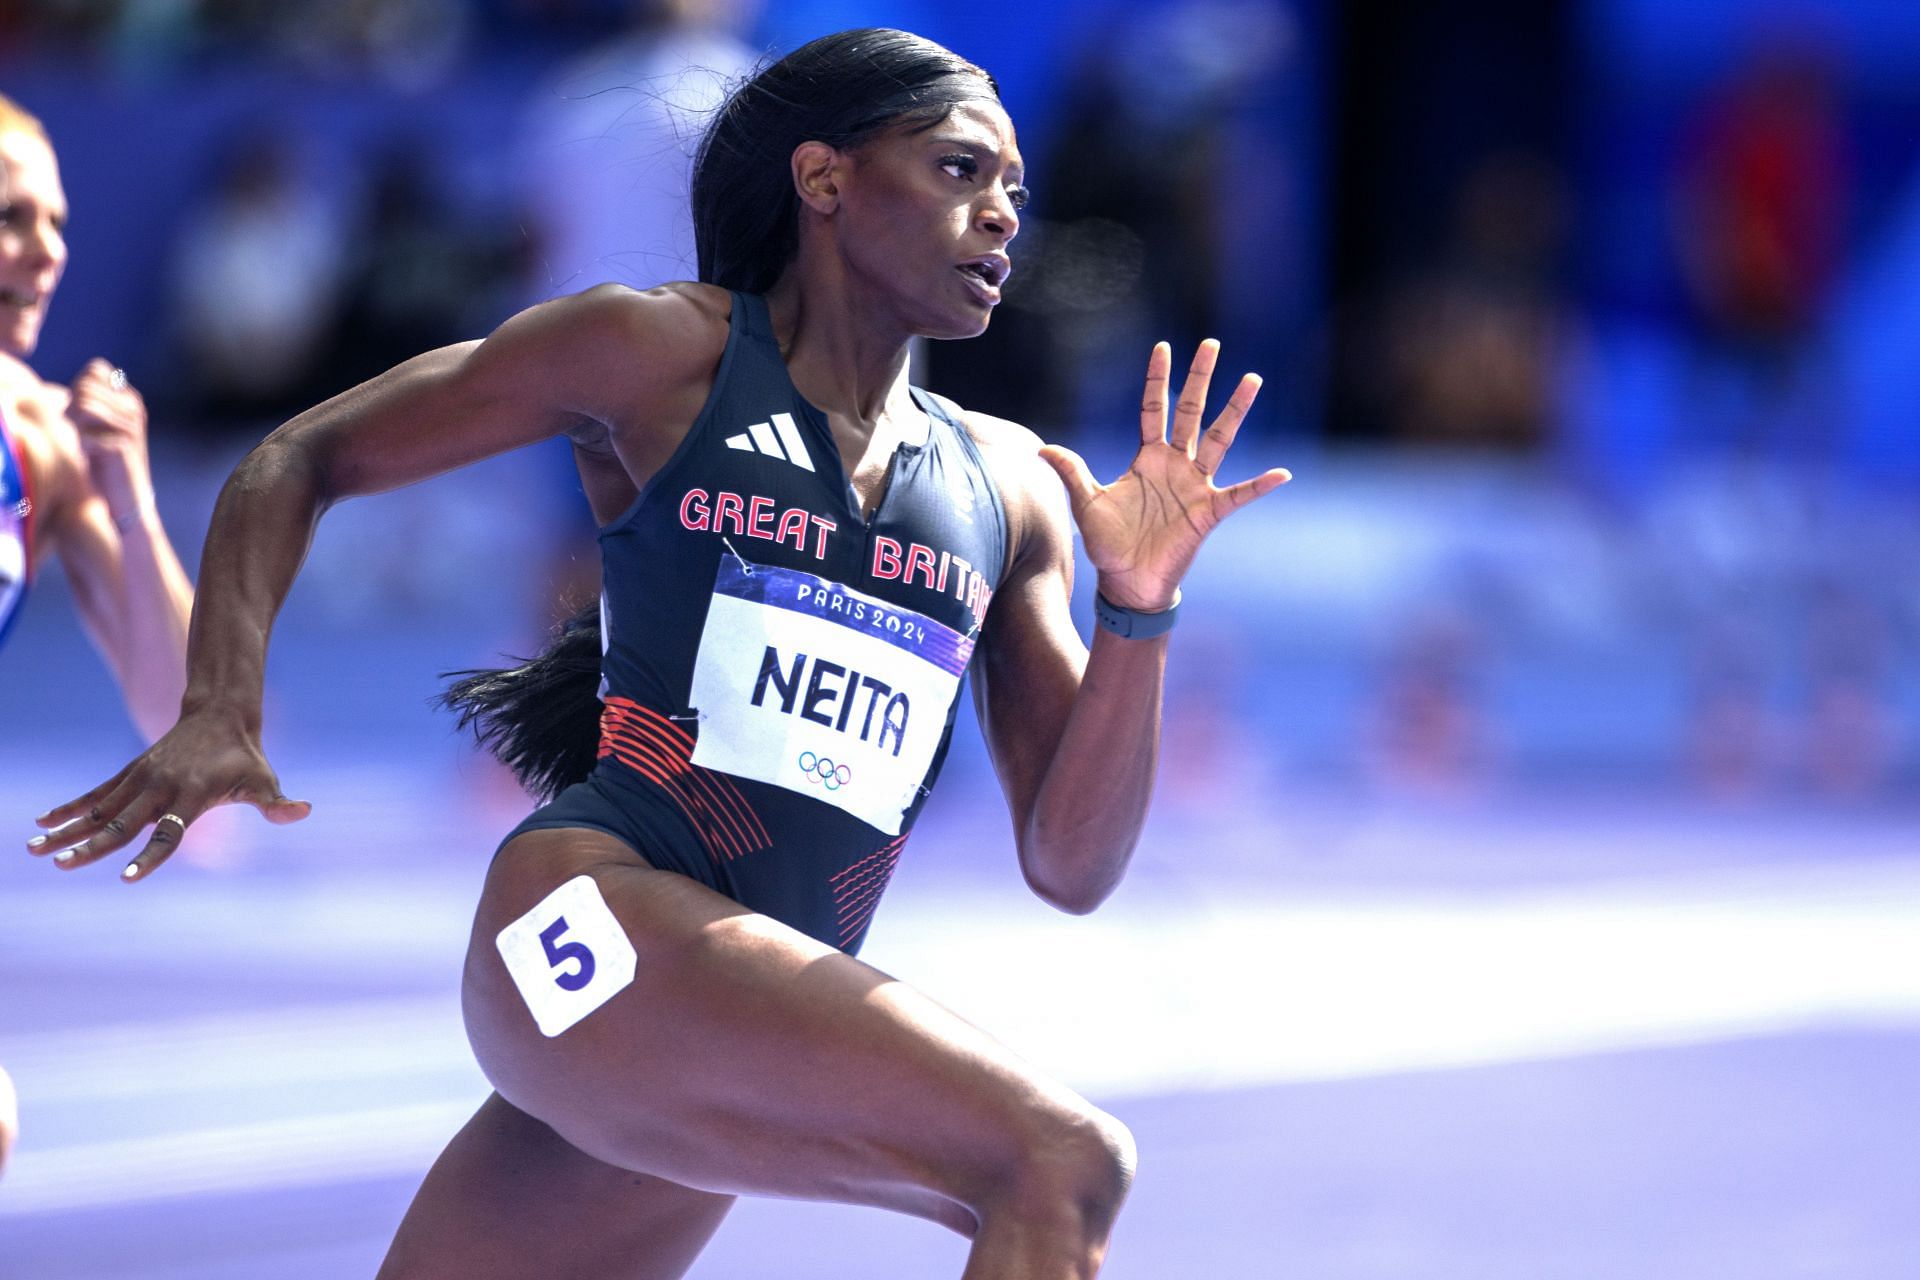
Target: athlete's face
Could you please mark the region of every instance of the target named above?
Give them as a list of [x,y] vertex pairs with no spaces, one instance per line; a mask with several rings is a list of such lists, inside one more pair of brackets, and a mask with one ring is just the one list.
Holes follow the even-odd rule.
[[14,130],[0,134],[0,350],[23,358],[36,347],[47,306],[67,262],[64,234],[68,208],[52,150],[46,140],[28,131]]
[[843,216],[840,244],[851,272],[873,285],[906,316],[911,332],[938,338],[970,337],[984,331],[1011,267],[1006,248],[1017,233],[1026,196],[1023,166],[1011,121],[996,101],[981,99],[960,104],[943,122],[918,132],[903,128],[887,131],[847,155],[849,163],[839,192]]

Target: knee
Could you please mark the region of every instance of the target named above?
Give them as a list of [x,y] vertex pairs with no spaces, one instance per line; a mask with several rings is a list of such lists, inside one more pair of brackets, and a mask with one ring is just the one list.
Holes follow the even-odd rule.
[[1116,1118],[1083,1102],[1076,1108],[1052,1115],[1029,1134],[1017,1167],[1002,1189],[1004,1196],[997,1208],[1025,1217],[1046,1217],[1058,1228],[1080,1234],[1089,1244],[1105,1241],[1131,1186],[1138,1150],[1129,1129]]
[[1112,1115],[1090,1107],[1074,1128],[1075,1136],[1068,1144],[1073,1159],[1073,1185],[1077,1206],[1103,1237],[1110,1230],[1132,1184],[1137,1164],[1137,1146],[1129,1128]]

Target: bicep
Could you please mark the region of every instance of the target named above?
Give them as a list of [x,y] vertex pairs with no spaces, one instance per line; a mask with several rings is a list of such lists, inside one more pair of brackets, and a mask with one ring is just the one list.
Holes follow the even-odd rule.
[[327,498],[338,498],[398,488],[612,415],[617,396],[633,389],[636,368],[661,378],[675,368],[674,335],[657,312],[671,311],[672,302],[636,305],[636,295],[594,291],[538,305],[508,320],[485,339],[446,347],[417,356],[297,417],[269,438],[269,442],[301,445],[316,462]]

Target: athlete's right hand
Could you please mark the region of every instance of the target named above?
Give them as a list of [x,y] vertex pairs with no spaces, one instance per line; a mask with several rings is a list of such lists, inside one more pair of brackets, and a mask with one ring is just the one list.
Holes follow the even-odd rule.
[[223,804],[249,803],[275,824],[288,824],[309,816],[311,804],[287,799],[259,744],[257,735],[212,712],[186,716],[155,744],[108,781],[35,819],[44,832],[26,843],[35,856],[52,855],[56,865],[68,870],[91,864],[128,845],[146,826],[153,825],[153,834],[138,855],[121,871],[123,881],[141,880],[171,855],[189,826],[205,811]]

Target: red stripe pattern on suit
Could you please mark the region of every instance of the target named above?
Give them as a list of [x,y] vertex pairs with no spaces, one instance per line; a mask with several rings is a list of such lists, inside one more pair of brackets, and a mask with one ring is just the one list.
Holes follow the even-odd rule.
[[627,698],[608,698],[601,718],[600,759],[610,756],[655,784],[683,812],[716,863],[771,847],[771,838],[750,804],[729,777],[691,763],[695,738],[674,721]]
[[844,948],[868,923],[889,881],[908,836],[902,834],[830,879],[840,930],[839,944]]

